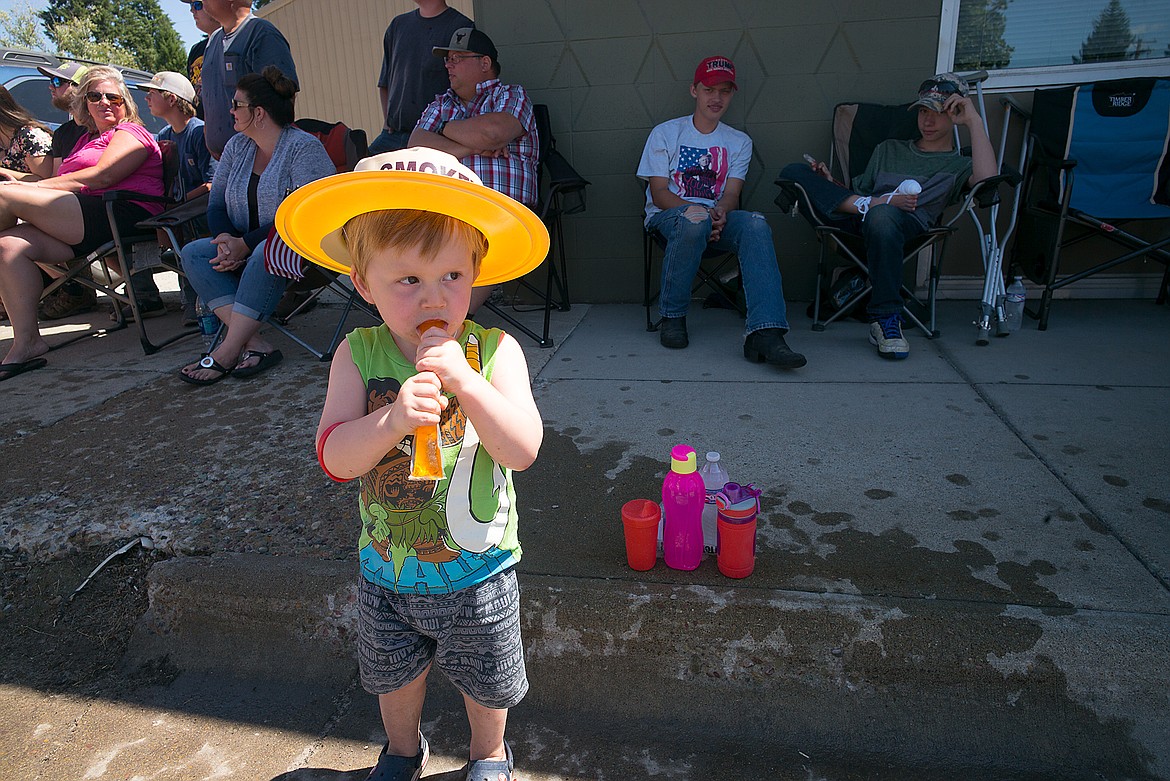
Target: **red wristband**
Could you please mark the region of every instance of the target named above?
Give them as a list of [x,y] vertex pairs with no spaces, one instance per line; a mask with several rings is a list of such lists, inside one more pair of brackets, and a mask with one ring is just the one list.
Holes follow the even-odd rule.
[[327,439],[332,432],[345,421],[339,421],[329,426],[322,434],[319,438],[316,446],[318,461],[322,469],[329,478],[336,482],[348,482],[353,478],[340,478],[331,473],[324,463],[323,456],[323,450]]

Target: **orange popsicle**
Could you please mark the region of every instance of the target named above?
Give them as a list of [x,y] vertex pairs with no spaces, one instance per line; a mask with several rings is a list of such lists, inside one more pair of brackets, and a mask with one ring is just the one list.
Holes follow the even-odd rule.
[[[409,480],[441,480],[444,475],[440,443],[441,437],[439,425],[430,426],[421,426],[416,429],[412,453],[412,459]],[[445,330],[446,322],[435,318],[421,323],[417,329],[420,336],[428,330],[435,327]]]

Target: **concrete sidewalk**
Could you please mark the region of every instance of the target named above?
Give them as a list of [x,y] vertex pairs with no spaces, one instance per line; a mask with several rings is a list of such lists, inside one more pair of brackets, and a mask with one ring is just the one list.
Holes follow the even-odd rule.
[[[739,353],[741,321],[725,310],[693,311],[689,350],[663,351],[636,306],[579,306],[554,316],[555,348],[542,350],[523,338],[547,432],[538,464],[517,478],[524,557],[520,570],[531,693],[513,714],[510,737],[525,779],[706,778],[1170,778],[1170,452],[1170,309],[1144,301],[1058,301],[1049,332],[1033,328],[976,348],[973,302],[942,302],[938,341],[912,333],[910,359],[882,362],[866,342],[865,325],[846,321],[814,334],[797,304],[789,343],[810,358],[807,368],[789,373],[747,363]],[[126,669],[165,658],[182,673],[169,686],[128,688],[123,699],[100,701],[15,687],[0,689],[9,724],[0,730],[0,775],[5,778],[356,779],[373,763],[380,740],[375,704],[355,684],[348,638],[352,631],[352,487],[335,487],[316,470],[310,446],[328,369],[287,343],[284,364],[257,380],[190,389],[169,375],[197,350],[194,341],[145,358],[128,333],[49,354],[50,367],[2,384],[3,458],[13,465],[0,506],[0,531],[7,543],[47,552],[62,540],[60,506],[89,506],[93,539],[146,535],[177,554],[150,573],[152,606],[133,641]],[[626,568],[618,508],[628,499],[656,497],[672,444],[720,451],[732,479],[764,488],[756,571],[744,581],[726,580],[709,559],[692,573]],[[455,693],[436,675],[425,727],[437,752],[426,777],[456,779],[467,731]],[[46,479],[48,442],[76,456],[67,475]],[[129,479],[111,482],[98,454],[128,468]],[[300,328],[325,329],[328,310],[311,313]]]

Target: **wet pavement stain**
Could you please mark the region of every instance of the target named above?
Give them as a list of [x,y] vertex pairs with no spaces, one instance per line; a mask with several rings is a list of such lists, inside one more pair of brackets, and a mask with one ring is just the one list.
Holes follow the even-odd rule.
[[1102,476],[1103,481],[1110,485],[1117,487],[1128,487],[1131,483],[1126,479],[1116,475],[1111,475],[1107,474]]
[[871,489],[867,489],[864,493],[869,499],[880,500],[896,496],[895,492],[883,489],[878,489],[875,488]]
[[1142,506],[1163,513],[1170,514],[1170,501],[1165,499],[1148,497],[1142,501]]
[[955,485],[962,487],[966,487],[971,485],[971,480],[964,475],[956,473],[947,475],[945,479]]

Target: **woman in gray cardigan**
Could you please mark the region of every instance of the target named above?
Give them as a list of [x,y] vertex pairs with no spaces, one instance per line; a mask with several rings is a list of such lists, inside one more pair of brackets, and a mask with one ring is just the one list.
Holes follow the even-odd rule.
[[228,141],[214,176],[208,208],[208,221],[212,238],[193,241],[182,248],[182,266],[191,286],[227,327],[226,334],[212,352],[180,370],[180,379],[195,385],[212,384],[233,373],[238,377],[253,376],[278,363],[284,356],[260,335],[261,322],[273,312],[289,280],[269,274],[264,265],[264,246],[281,200],[302,185],[336,172],[334,166],[319,139],[292,126],[296,84],[271,65],[261,74],[247,74],[239,80],[231,108],[237,134]]

